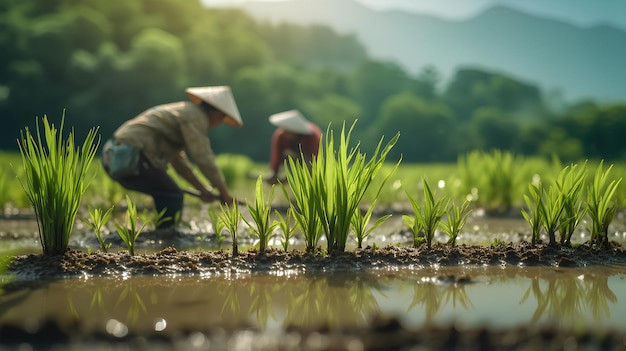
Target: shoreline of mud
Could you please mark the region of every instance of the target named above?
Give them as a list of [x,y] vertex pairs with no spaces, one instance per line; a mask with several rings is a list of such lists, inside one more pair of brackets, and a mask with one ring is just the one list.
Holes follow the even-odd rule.
[[423,245],[418,248],[391,246],[380,248],[366,248],[328,254],[322,252],[308,253],[297,250],[286,251],[278,249],[269,249],[263,254],[254,249],[242,251],[234,257],[231,250],[203,251],[180,251],[173,247],[168,247],[155,253],[130,255],[127,251],[105,253],[97,251],[91,253],[69,249],[62,255],[29,254],[14,257],[6,273],[19,280],[62,279],[78,276],[113,277],[124,275],[201,274],[205,275],[237,273],[241,274],[268,273],[274,271],[286,271],[311,274],[322,273],[358,272],[369,269],[394,268],[415,268],[442,266],[515,266],[582,267],[597,265],[617,265],[626,264],[626,248],[620,244],[613,242],[606,248],[598,248],[587,245],[565,246],[533,245],[527,242],[485,246],[469,245],[433,245],[430,249]]

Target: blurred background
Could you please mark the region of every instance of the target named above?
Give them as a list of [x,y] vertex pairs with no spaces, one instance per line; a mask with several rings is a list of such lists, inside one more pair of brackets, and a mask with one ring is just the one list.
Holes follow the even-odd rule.
[[64,113],[66,126],[73,127],[80,141],[95,126],[105,141],[120,124],[151,106],[186,99],[184,89],[190,86],[231,85],[245,124],[241,130],[222,125],[209,134],[216,153],[241,154],[261,162],[268,161],[271,134],[275,128],[266,120],[270,114],[296,108],[324,130],[330,124],[335,129],[358,120],[354,137],[366,152],[374,148],[381,137],[390,138],[400,131],[400,139],[388,157],[391,161],[402,155],[404,162],[454,162],[462,154],[474,150],[509,150],[519,155],[557,157],[569,163],[585,159],[620,161],[626,157],[626,52],[626,3],[622,0],[442,0],[438,1],[356,0],[230,1],[216,0],[3,0],[0,4],[0,136],[0,150],[16,150],[20,131],[45,115],[59,123]]

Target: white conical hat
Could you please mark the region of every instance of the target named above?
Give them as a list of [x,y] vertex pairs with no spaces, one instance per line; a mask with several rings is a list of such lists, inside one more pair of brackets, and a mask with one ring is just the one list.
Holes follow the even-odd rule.
[[186,94],[194,103],[199,104],[203,101],[213,106],[223,112],[228,116],[223,122],[235,127],[241,127],[243,122],[233,96],[230,86],[208,86],[206,87],[190,87],[185,90]]
[[309,135],[313,133],[313,130],[309,127],[308,120],[297,110],[291,110],[271,115],[269,118],[270,123],[278,127],[283,128],[288,131],[300,134]]

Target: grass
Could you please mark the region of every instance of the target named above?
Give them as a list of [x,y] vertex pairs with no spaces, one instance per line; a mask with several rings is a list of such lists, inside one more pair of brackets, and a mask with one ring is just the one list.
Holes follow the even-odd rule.
[[[533,242],[537,243],[542,232],[546,233],[551,244],[556,244],[559,233],[561,245],[570,245],[573,233],[587,215],[591,222],[592,244],[608,244],[608,230],[618,208],[625,207],[625,197],[618,189],[626,172],[626,164],[612,164],[604,171],[604,161],[597,162],[596,174],[588,178],[586,168],[594,162],[562,167],[557,159],[547,160],[520,157],[508,152],[494,150],[490,152],[476,151],[461,156],[456,164],[423,165],[387,163],[385,157],[397,140],[398,134],[383,147],[381,139],[376,150],[369,159],[359,151],[359,143],[350,147],[350,137],[354,124],[347,132],[344,123],[337,141],[329,126],[319,150],[319,156],[308,166],[290,158],[286,164],[288,184],[281,184],[283,199],[275,199],[273,188],[266,199],[260,179],[253,183],[248,178],[251,170],[263,168],[264,164],[256,165],[244,156],[226,154],[218,157],[230,184],[237,184],[235,197],[244,197],[253,189],[255,196],[254,206],[249,204],[247,209],[252,219],[244,218],[235,205],[221,208],[222,218],[209,211],[208,215],[214,225],[219,245],[224,239],[222,229],[231,232],[236,255],[236,232],[235,219],[243,219],[259,239],[261,253],[266,249],[268,240],[276,228],[283,232],[282,246],[286,250],[293,235],[299,230],[304,234],[307,252],[314,252],[324,234],[328,243],[327,252],[344,251],[349,234],[354,234],[358,248],[371,232],[390,217],[384,216],[371,225],[374,208],[407,201],[412,207],[415,217],[406,216],[405,223],[414,233],[414,246],[422,241],[418,234],[424,232],[426,241],[431,245],[434,231],[439,228],[449,236],[449,244],[453,244],[474,207],[504,213],[517,206],[530,226]],[[38,122],[35,135],[26,128],[18,142],[23,168],[0,172],[1,205],[19,204],[19,195],[14,194],[13,182],[19,180],[36,215],[44,254],[57,254],[65,251],[81,200],[86,194],[91,222],[85,221],[95,232],[104,251],[106,246],[100,234],[107,213],[92,204],[111,208],[130,192],[113,183],[92,165],[98,144],[95,129],[90,132],[81,148],[74,145],[74,135],[70,132],[68,141],[62,138],[63,122],[58,130],[44,117],[43,138]],[[285,219],[280,214],[271,222],[272,205],[277,201],[287,201],[289,211]],[[88,173],[99,184],[98,191],[86,192]],[[443,195],[437,199],[426,179],[434,179]],[[20,159],[15,154],[0,152],[0,160]],[[143,223],[159,223],[160,214],[152,213],[153,219],[143,219]],[[197,199],[189,198],[186,205],[201,207]],[[149,202],[149,197],[136,193],[137,200]],[[422,183],[412,181],[417,173],[422,175]],[[520,184],[524,185],[527,191],[520,191]]]
[[81,202],[82,196],[88,184],[87,177],[98,147],[97,128],[90,130],[81,147],[75,146],[74,131],[70,132],[67,139],[63,140],[63,131],[64,117],[58,129],[48,121],[47,116],[43,117],[43,139],[38,119],[36,125],[36,131],[34,135],[27,126],[23,131],[18,145],[22,156],[23,172],[20,182],[35,212],[39,227],[39,235],[44,255],[55,255],[62,254],[67,248]]
[[95,233],[100,244],[100,248],[103,252],[107,252],[111,245],[110,243],[106,243],[102,236],[102,228],[104,227],[111,217],[114,209],[114,207],[111,207],[107,210],[103,212],[101,208],[95,208],[95,209],[90,206],[88,206],[89,215],[90,219],[84,221]]
[[422,241],[418,235],[422,231],[428,248],[431,248],[435,232],[438,227],[443,216],[446,213],[449,200],[444,197],[436,198],[427,181],[423,177],[422,181],[423,187],[423,204],[414,199],[407,191],[407,196],[410,200],[414,216],[403,215],[403,219],[406,225],[410,228],[413,233],[413,243],[414,247],[418,247]]
[[233,257],[238,256],[238,243],[237,239],[239,226],[242,219],[242,215],[239,209],[237,201],[233,201],[233,203],[229,205],[224,205],[220,204],[221,213],[220,220],[222,224],[223,228],[230,232],[232,240],[232,253]]
[[271,204],[274,192],[274,187],[272,184],[266,201],[263,184],[264,185],[262,176],[258,176],[256,183],[256,194],[254,202],[254,206],[247,203],[247,207],[252,218],[252,224],[244,216],[244,220],[251,229],[253,234],[259,239],[259,250],[262,254],[265,252],[271,235],[277,223],[272,221],[271,216],[272,211]]
[[135,255],[135,246],[136,240],[145,227],[150,223],[148,222],[144,222],[139,226],[138,220],[138,216],[137,209],[135,204],[127,194],[126,196],[127,209],[126,212],[126,224],[115,224],[117,229],[118,234],[127,247],[130,255]]
[[[310,165],[290,159],[286,168],[287,178],[290,187],[299,200],[298,207],[304,212],[316,217],[327,239],[327,252],[344,251],[350,230],[353,216],[358,209],[364,196],[383,165],[387,155],[399,138],[399,133],[384,146],[382,137],[369,160],[365,154],[360,152],[358,143],[350,148],[350,138],[356,121],[347,132],[344,124],[339,135],[338,147],[335,140],[333,131],[329,126],[320,143],[318,154],[312,161]],[[379,193],[385,182],[383,181],[375,193]]]

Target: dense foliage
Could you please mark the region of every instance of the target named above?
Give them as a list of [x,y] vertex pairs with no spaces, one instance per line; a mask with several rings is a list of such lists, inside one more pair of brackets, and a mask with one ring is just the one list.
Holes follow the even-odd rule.
[[390,157],[410,162],[455,161],[459,154],[476,149],[503,149],[526,155],[558,155],[564,162],[587,158],[615,160],[626,155],[626,144],[619,142],[626,129],[626,105],[602,106],[589,102],[568,106],[548,97],[536,86],[501,74],[470,68],[460,69],[449,83],[440,82],[435,65],[413,75],[394,63],[371,60],[355,36],[338,34],[326,27],[259,23],[240,11],[204,8],[199,0],[5,0],[0,5],[0,111],[4,127],[0,132],[0,149],[15,149],[20,130],[45,114],[52,120],[59,120],[65,109],[67,123],[75,127],[77,134],[84,136],[91,127],[98,126],[105,140],[120,123],[153,105],[185,99],[184,87],[231,84],[245,123],[242,129],[219,127],[211,136],[215,151],[244,154],[258,161],[268,160],[270,138],[273,128],[267,121],[269,114],[296,108],[324,128],[331,122],[336,126],[359,119],[355,137],[361,140],[363,150],[372,150],[381,135],[390,137],[401,131],[401,136]]

